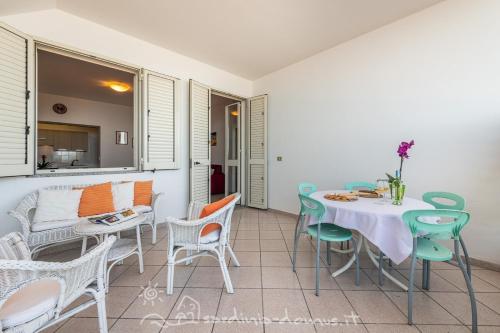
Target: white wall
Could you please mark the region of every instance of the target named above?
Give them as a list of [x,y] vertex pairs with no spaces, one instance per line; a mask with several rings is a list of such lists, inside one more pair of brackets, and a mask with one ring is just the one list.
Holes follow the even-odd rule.
[[[64,96],[42,93],[38,93],[38,120],[43,121],[58,122],[71,124],[100,126],[100,145],[101,167],[105,168],[110,167],[125,167],[134,165],[132,141],[133,137],[133,121],[134,111],[132,107]],[[116,145],[115,131],[127,131],[129,134],[129,145]],[[56,103],[64,103],[68,108],[68,113],[61,115],[52,111],[52,106]]]
[[22,177],[6,178],[0,179],[0,234],[19,229],[15,221],[6,215],[8,210],[14,208],[24,195],[41,187],[56,184],[79,184],[83,183],[133,179],[154,179],[154,190],[166,192],[166,198],[161,208],[161,216],[185,216],[188,202],[188,177],[189,173],[188,162],[189,147],[188,108],[188,79],[191,78],[220,90],[244,97],[251,96],[252,82],[211,66],[110,29],[57,10],[47,10],[38,12],[2,17],[0,20],[24,32],[73,47],[134,64],[152,70],[178,77],[182,80],[181,98],[180,102],[182,131],[182,168],[178,170],[125,174],[81,176],[41,177],[26,178]]
[[[442,3],[257,80],[254,84],[254,94],[269,93],[269,207],[297,213],[296,185],[301,181],[313,181],[322,189],[340,188],[348,181],[372,181],[397,168],[398,160],[395,152],[399,141],[413,139],[417,142],[405,167],[403,176],[408,186],[408,196],[419,197],[426,191],[435,190],[451,191],[465,196],[473,219],[464,232],[472,257],[500,264],[500,226],[498,213],[500,180],[500,62],[500,1],[490,0],[473,1],[455,0]],[[283,162],[276,162],[276,155],[283,155]]]

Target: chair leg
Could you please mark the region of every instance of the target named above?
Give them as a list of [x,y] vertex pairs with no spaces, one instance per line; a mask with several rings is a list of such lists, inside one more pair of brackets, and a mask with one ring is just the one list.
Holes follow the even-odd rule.
[[478,333],[477,320],[477,306],[474,292],[472,284],[463,262],[460,256],[459,247],[459,241],[455,239],[455,256],[456,254],[458,264],[461,270],[465,280],[467,287],[471,304],[472,322],[472,333]]
[[318,223],[317,245],[316,250],[316,288],[315,292],[316,296],[319,296],[320,278],[319,273],[320,275],[320,234],[319,230],[320,228]]
[[153,245],[156,244],[157,238],[157,226],[155,222],[153,222],[151,226],[152,226],[152,243]]
[[350,241],[348,241],[350,240],[346,241],[346,249],[349,249],[350,247]]
[[299,215],[296,226],[295,225],[294,244],[292,260],[292,269],[294,273],[296,270],[296,261],[298,242],[300,237],[301,229],[301,223],[302,217],[299,213]]
[[105,295],[99,295],[97,301],[96,299],[98,314],[99,333],[106,333],[108,332],[107,321],[106,309],[105,300]]
[[84,236],[82,240],[81,256],[82,256],[86,253],[87,247],[87,236]]
[[344,242],[340,242],[340,250],[343,250],[344,246]]
[[234,292],[232,284],[225,260],[224,255],[218,253],[219,260],[219,264],[223,275],[224,281],[226,288],[227,293],[231,294],[235,293]]
[[237,267],[240,267],[240,264],[235,254],[229,244],[227,244],[226,247],[228,251],[231,258],[231,262]]
[[167,295],[172,295],[173,293],[174,272],[175,263],[169,259],[169,261],[167,265],[167,289],[166,291]]
[[431,267],[430,269],[431,263],[429,260],[423,260],[422,282],[422,288],[425,290],[429,290],[430,288],[430,273]]
[[352,239],[354,253],[356,260],[356,273],[355,282],[356,286],[359,286],[360,284],[360,265],[359,254],[357,248],[357,243],[354,237]]
[[462,237],[460,235],[460,244],[464,253],[466,267],[468,276],[469,276],[470,281],[472,281],[471,269],[469,255]]
[[414,277],[416,262],[416,261],[417,237],[413,238],[413,250],[412,255],[410,272],[408,290],[408,324],[411,325],[413,324],[412,320],[413,302]]
[[326,248],[327,262],[330,267],[331,264],[331,252],[330,248],[331,244],[328,240],[326,243]]
[[384,285],[384,277],[383,273],[384,265],[384,259],[383,261],[384,254],[383,252],[379,250],[379,262],[378,275],[379,285],[382,286]]

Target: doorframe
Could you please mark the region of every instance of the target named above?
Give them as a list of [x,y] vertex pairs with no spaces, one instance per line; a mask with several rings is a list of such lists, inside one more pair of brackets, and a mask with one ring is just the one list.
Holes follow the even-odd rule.
[[[225,92],[219,89],[211,88],[211,99],[212,94],[215,95],[227,98],[232,99],[241,103],[240,112],[241,112],[240,119],[240,131],[241,129],[240,138],[241,136],[240,145],[240,150],[239,154],[240,158],[240,192],[241,196],[240,203],[243,207],[247,205],[246,198],[247,185],[246,176],[247,161],[246,156],[246,132],[247,134],[246,108],[247,102],[249,98],[242,97],[240,96]],[[226,154],[226,151],[223,152]]]

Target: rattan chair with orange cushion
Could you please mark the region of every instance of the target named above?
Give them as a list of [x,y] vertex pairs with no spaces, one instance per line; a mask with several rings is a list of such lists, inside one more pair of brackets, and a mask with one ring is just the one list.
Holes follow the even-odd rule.
[[[236,267],[240,265],[229,243],[229,237],[231,226],[231,220],[235,205],[240,200],[240,193],[236,193],[217,202],[207,205],[196,202],[191,203],[188,210],[188,221],[170,217],[166,219],[169,230],[168,237],[167,287],[167,294],[171,295],[173,292],[174,270],[176,264],[185,263],[189,263],[195,258],[202,256],[208,256],[216,259],[219,263],[225,283],[226,289],[228,293],[234,293],[233,288],[227,267],[225,256],[226,249]],[[182,251],[187,251],[188,255],[178,260],[176,259],[177,254]]]

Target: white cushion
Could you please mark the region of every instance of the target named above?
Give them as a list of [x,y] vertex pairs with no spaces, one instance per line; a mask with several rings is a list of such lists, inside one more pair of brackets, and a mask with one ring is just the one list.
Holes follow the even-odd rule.
[[220,230],[215,230],[200,238],[200,243],[205,244],[217,241],[219,240]]
[[140,205],[132,207],[134,208],[132,209],[139,214],[147,213],[152,211],[152,210],[151,206]]
[[82,219],[77,218],[75,219],[53,221],[41,222],[33,223],[31,227],[32,231],[36,232],[53,229],[58,229],[68,227],[72,227]]
[[126,183],[113,184],[112,187],[113,201],[115,209],[118,211],[131,208],[133,207],[134,199],[134,182],[124,182]]
[[50,221],[55,221],[73,219],[77,219],[80,200],[83,190],[49,190],[41,189],[39,193],[35,214],[33,220],[34,223]]
[[53,280],[41,280],[32,283],[12,295],[3,305],[0,309],[0,320],[4,329],[20,325],[28,322],[48,312],[50,317],[53,315],[60,293],[60,284]]

